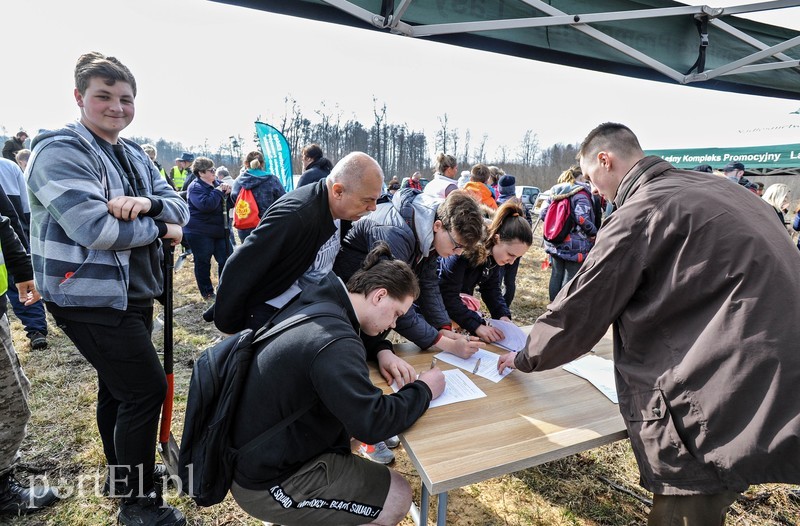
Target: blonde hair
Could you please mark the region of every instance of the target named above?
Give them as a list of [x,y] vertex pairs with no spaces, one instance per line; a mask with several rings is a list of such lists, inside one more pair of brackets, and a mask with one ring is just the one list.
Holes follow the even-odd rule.
[[455,168],[457,165],[457,161],[454,156],[440,152],[436,154],[435,167],[435,172],[443,174],[447,168]]
[[[245,157],[244,162],[245,168],[257,169],[264,165],[264,158],[262,152],[255,150],[248,153]],[[255,161],[257,164],[253,165]]]
[[777,183],[769,186],[766,190],[762,198],[777,210],[781,210],[784,204],[787,200],[790,192],[787,184]]
[[573,166],[563,172],[559,177],[557,181],[559,184],[563,183],[574,184],[578,178],[582,177],[582,173],[580,168],[576,166]]

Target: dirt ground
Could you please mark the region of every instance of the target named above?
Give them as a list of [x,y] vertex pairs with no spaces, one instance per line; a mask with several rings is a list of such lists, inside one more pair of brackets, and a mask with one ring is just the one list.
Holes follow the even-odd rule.
[[[59,329],[51,324],[50,347],[44,351],[31,352],[20,323],[10,314],[17,352],[32,383],[30,404],[33,414],[23,446],[22,476],[47,476],[50,483],[56,483],[67,498],[52,508],[27,517],[5,520],[0,523],[18,525],[102,525],[115,523],[116,504],[96,492],[104,472],[104,460],[94,418],[96,398],[96,380],[94,372]],[[638,471],[626,440],[553,462],[450,492],[446,518],[449,525],[621,526],[645,524],[650,495],[638,485]],[[201,352],[224,336],[200,318],[205,307],[194,282],[191,261],[175,273],[175,357],[176,396],[173,429],[179,440],[183,422],[183,412],[193,361]],[[800,503],[786,485],[755,486],[734,506],[727,525],[800,525]],[[524,257],[518,277],[518,291],[513,306],[515,320],[522,325],[531,323],[546,307],[549,270],[542,269],[543,252],[536,246]],[[230,497],[217,507],[201,508],[171,492],[168,499],[184,511],[191,525],[257,525],[261,523],[244,514]],[[397,459],[393,467],[403,474],[415,489],[415,502],[420,503],[420,479],[401,447],[395,450]],[[157,322],[153,340],[160,349],[163,334]],[[434,499],[428,524],[434,524],[436,508]],[[401,524],[408,526],[414,523],[408,518]]]

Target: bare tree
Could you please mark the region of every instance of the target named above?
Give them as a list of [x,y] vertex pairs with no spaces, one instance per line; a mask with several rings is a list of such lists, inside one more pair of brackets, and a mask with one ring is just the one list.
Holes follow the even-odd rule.
[[372,147],[370,152],[376,160],[381,166],[385,166],[386,154],[386,144],[387,126],[386,122],[387,118],[386,114],[387,110],[385,102],[379,109],[377,99],[373,96],[373,106],[374,124],[371,133],[371,145]]
[[519,163],[524,166],[533,166],[539,147],[539,140],[536,133],[529,129],[525,133],[519,147]]
[[498,147],[497,152],[497,163],[504,165],[507,163],[508,157],[508,148],[505,144]]
[[469,154],[471,134],[468,128],[465,133],[465,140],[463,152],[463,156],[461,164],[465,165],[469,165]]
[[457,158],[458,153],[459,133],[458,128],[454,128],[451,133],[451,140],[452,148],[449,150],[445,149],[444,152],[452,155]]
[[441,127],[437,132],[435,140],[436,147],[438,151],[446,152],[450,138],[449,125],[448,120],[448,116],[446,113],[442,116],[438,117],[439,122]]
[[475,150],[474,155],[474,162],[484,162],[485,160],[484,158],[485,154],[486,144],[488,140],[488,134],[484,133],[478,146]]

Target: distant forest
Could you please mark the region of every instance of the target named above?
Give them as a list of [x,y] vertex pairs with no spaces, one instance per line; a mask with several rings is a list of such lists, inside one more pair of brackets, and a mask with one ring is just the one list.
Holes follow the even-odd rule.
[[[310,115],[303,112],[296,100],[286,96],[284,114],[276,118],[262,119],[260,115],[255,119],[268,123],[281,131],[290,145],[294,174],[302,173],[302,166],[299,158],[302,147],[313,142],[319,144],[327,157],[334,163],[351,151],[364,151],[374,157],[383,168],[387,181],[393,176],[401,179],[418,170],[424,177],[432,178],[434,158],[430,151],[445,152],[459,160],[459,171],[468,170],[472,165],[480,162],[497,166],[516,177],[516,184],[536,186],[544,190],[554,185],[560,173],[574,163],[578,145],[561,143],[546,147],[540,146],[537,134],[532,130],[527,130],[516,144],[500,146],[495,152],[487,152],[488,134],[474,136],[470,129],[462,130],[451,127],[447,113],[438,117],[439,127],[431,138],[421,131],[410,129],[408,125],[390,122],[387,116],[387,105],[374,99],[372,122],[366,124],[354,119],[344,119],[342,111],[338,107],[333,111],[323,105]],[[231,136],[228,143],[213,147],[208,144],[184,146],[182,142],[133,136],[128,138],[140,144],[149,143],[157,147],[159,161],[165,169],[169,170],[181,153],[186,151],[211,158],[218,165],[224,165],[233,171],[240,166],[243,155],[257,146],[255,131],[251,137]],[[0,126],[0,138],[4,143],[14,132]]]

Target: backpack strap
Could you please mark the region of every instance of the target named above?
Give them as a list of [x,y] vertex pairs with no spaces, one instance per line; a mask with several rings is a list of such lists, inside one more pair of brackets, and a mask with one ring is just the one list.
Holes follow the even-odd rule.
[[[330,302],[321,302],[310,306],[269,329],[265,327],[259,329],[253,341],[254,345],[309,319],[324,316],[336,317],[342,319],[340,306]],[[297,410],[276,424],[248,442],[239,449],[239,455],[246,455],[261,448],[276,434],[287,427],[308,411],[316,404],[318,400],[312,399]],[[321,351],[342,337],[330,341],[316,352]]]

